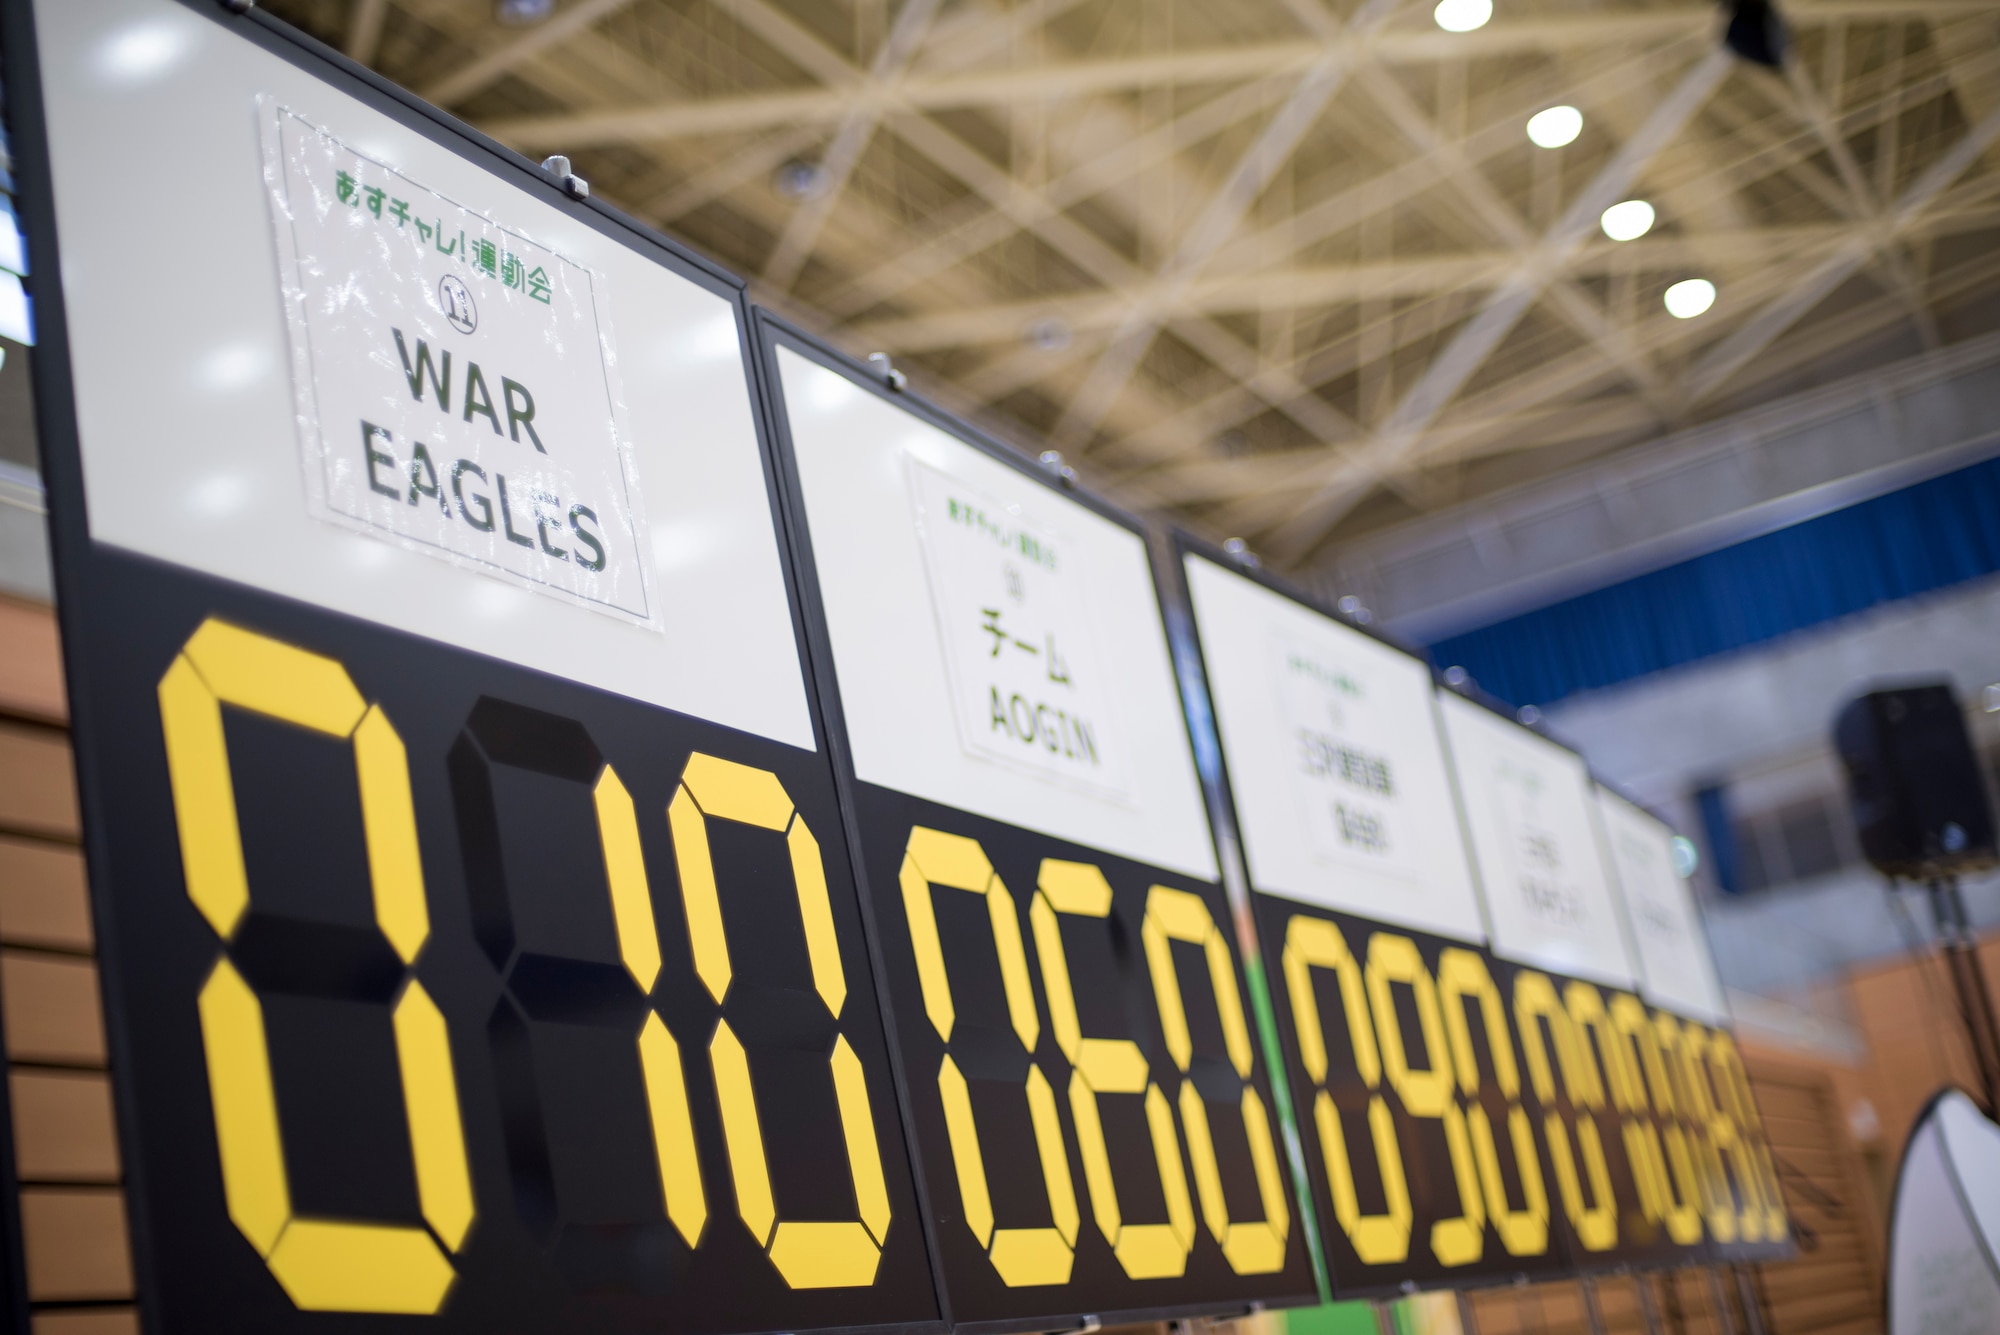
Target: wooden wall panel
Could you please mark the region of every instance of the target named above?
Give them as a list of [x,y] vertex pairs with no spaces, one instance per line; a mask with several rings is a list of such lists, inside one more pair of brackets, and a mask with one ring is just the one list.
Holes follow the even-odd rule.
[[26,1269],[36,1335],[137,1335],[130,1243],[115,1130],[92,930],[79,836],[77,804],[67,733],[58,725],[65,717],[54,619],[49,610],[0,598],[0,1022],[5,1041]]
[[89,954],[94,946],[83,857],[77,848],[47,842],[0,835],[0,939],[12,944],[38,946]]
[[[66,733],[56,728],[29,725],[0,718],[0,829],[74,842],[79,836],[78,806]],[[8,646],[6,652],[13,652],[18,646]]]
[[68,718],[57,627],[54,617],[46,606],[0,595],[0,645],[9,646],[0,656],[0,711],[16,717],[61,724]]

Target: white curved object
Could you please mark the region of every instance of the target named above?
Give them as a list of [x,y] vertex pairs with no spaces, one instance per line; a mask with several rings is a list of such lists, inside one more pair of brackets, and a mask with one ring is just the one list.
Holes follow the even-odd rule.
[[1891,1213],[1890,1256],[1886,1303],[1889,1335],[1956,1335],[2000,1331],[2000,1129],[1964,1094],[1954,1090],[1937,1095],[1919,1118],[1904,1152]]

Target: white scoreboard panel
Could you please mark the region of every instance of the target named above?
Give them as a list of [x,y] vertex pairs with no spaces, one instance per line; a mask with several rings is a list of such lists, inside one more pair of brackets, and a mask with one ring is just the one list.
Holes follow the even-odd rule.
[[1143,528],[767,316],[762,323],[805,590],[819,599],[810,631],[836,738],[845,735],[860,871],[872,904],[916,1154],[951,1322],[961,1332],[1042,1331],[1312,1301],[1313,1271],[1282,1156],[1278,1105],[1227,903]]
[[1582,757],[1486,708],[1449,692],[1439,692],[1438,699],[1492,933],[1493,952],[1504,958],[1627,989],[1636,985],[1638,973],[1619,921],[1614,888],[1597,838],[1593,784]]
[[91,537],[105,544],[810,749],[815,742],[761,458],[739,314],[724,283],[700,283],[512,175],[501,175],[384,105],[171,0],[99,0],[38,8],[66,309]]
[[1207,879],[1219,875],[1143,537],[856,383],[847,376],[780,343],[776,359],[857,779]]
[[1465,941],[1483,941],[1486,935],[1440,738],[1430,671],[1424,662],[1192,550],[1182,560],[1252,886],[1264,891]]
[[1730,1016],[1690,883],[1676,871],[1673,849],[1674,832],[1667,824],[1601,785],[1596,794],[1606,851],[1616,879],[1640,973],[1641,991],[1654,1003],[1682,1015],[1716,1024],[1726,1024]]

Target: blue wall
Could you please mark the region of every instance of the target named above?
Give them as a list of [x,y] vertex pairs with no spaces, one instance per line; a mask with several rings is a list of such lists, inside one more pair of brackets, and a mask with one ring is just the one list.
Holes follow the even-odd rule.
[[1668,567],[1439,642],[1430,648],[1439,666],[1461,665],[1488,691],[1514,704],[1549,704],[1578,691],[1604,687],[1765,641],[1879,605],[2000,571],[2000,459],[1994,459]]

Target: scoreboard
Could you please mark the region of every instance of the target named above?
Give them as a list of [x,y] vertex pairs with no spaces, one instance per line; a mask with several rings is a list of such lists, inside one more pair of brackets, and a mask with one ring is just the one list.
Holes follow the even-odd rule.
[[764,322],[804,555],[828,651],[827,696],[851,767],[859,858],[873,901],[919,1171],[928,1193],[937,1261],[955,1323],[1030,1329],[1314,1300],[1314,1281],[1285,1168],[1266,1055],[1258,1042],[1142,530],[884,385],[881,379],[767,317]]
[[[1329,1270],[1336,1293],[1394,1293],[1406,1283],[1467,1285],[1585,1270],[1783,1253],[1788,1230],[1759,1120],[1731,1038],[1688,888],[1672,869],[1667,827],[1593,785],[1580,757],[1480,703],[1434,689],[1427,665],[1354,624],[1322,610],[1184,535],[1176,541],[1246,867]],[[1646,924],[1643,983],[1618,900],[1627,883],[1631,917]]]
[[[36,388],[109,1048],[141,1310],[148,1331],[1029,1332],[1280,1306],[1403,1288],[1784,1253],[1785,1214],[1709,956],[1665,825],[1592,784],[1580,758],[1474,702],[1436,691],[1427,665],[1183,537],[1162,584],[1146,528],[746,301],[743,283],[265,16],[199,0],[7,0],[11,132],[37,274]],[[1205,682],[1226,773],[1206,787],[1196,761]],[[1202,653],[1175,665],[1167,611],[1185,596]]]

